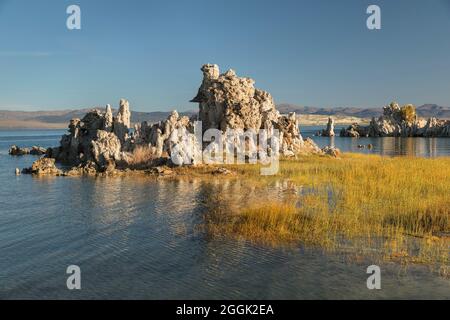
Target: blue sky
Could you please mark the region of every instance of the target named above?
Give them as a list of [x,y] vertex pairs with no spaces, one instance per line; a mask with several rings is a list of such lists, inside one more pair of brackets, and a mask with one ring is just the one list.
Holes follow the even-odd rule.
[[[287,102],[302,105],[325,107],[380,107],[393,100],[403,103],[433,103],[450,106],[450,0],[432,0],[428,1],[398,0],[381,1],[349,0],[343,1],[327,0],[292,1],[246,0],[171,1],[131,0],[126,1],[88,0],[75,1],[55,0],[28,1],[24,0],[0,0],[0,109],[21,110],[67,109],[117,104],[121,96],[129,99],[133,110],[149,111],[173,109],[186,110],[198,107],[188,102],[196,93],[202,78],[200,68],[203,63],[218,63],[223,71],[232,67],[240,75],[255,78],[257,87],[269,91],[278,103]],[[80,5],[82,15],[82,30],[69,31],[66,27],[66,7],[72,4]],[[366,28],[366,9],[371,3],[381,6],[382,30],[371,31]]]

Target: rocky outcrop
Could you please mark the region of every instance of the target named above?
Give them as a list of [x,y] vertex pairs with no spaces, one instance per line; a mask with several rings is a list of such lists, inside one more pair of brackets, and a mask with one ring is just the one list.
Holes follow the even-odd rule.
[[30,154],[30,152],[29,148],[22,148],[15,145],[14,145],[10,147],[9,151],[9,155],[16,156],[20,156]]
[[425,137],[450,137],[450,121],[448,120],[439,120],[433,117],[429,118],[424,126],[418,130],[418,134]]
[[61,175],[63,174],[62,170],[58,169],[55,164],[55,159],[51,158],[48,158],[44,157],[36,161],[32,164],[31,168],[27,168],[22,171],[22,172],[26,174],[45,175]]
[[46,153],[46,149],[38,146],[33,146],[30,148],[22,148],[15,145],[12,145],[9,150],[9,154],[13,156],[17,156],[28,155],[28,154],[33,155],[42,155]]
[[417,130],[420,125],[416,115],[414,106],[408,105],[401,107],[396,103],[392,103],[383,108],[383,115],[376,119],[373,118],[368,129],[368,135],[373,137],[376,136],[414,136]]
[[203,73],[203,81],[200,87],[197,95],[191,102],[199,102],[199,118],[202,122],[204,131],[211,128],[215,128],[224,131],[228,129],[252,129],[256,131],[267,125],[272,125],[264,122],[268,121],[276,121],[279,115],[276,110],[271,95],[264,91],[255,89],[254,84],[254,80],[245,77],[241,78],[236,75],[235,71],[231,69],[224,73],[220,74],[218,65],[206,64],[201,69]]
[[[124,144],[128,140],[129,136],[129,130],[131,126],[131,113],[129,107],[129,102],[124,99],[120,99],[120,106],[118,112],[116,116],[113,120],[113,130],[114,134],[118,137],[121,143]],[[108,121],[110,118],[110,109],[107,108],[105,118],[105,120],[107,115]],[[104,130],[108,131],[109,123],[107,123],[102,126],[104,126]]]
[[107,104],[105,113],[104,118],[104,130],[108,132],[112,132],[113,130],[113,128],[114,120],[112,111],[111,106],[110,104]]
[[396,103],[394,102],[383,108],[383,115],[377,119],[373,118],[368,126],[360,126],[357,124],[353,124],[347,128],[342,129],[340,135],[346,137],[358,137],[362,136],[379,137],[399,136],[406,137],[450,137],[450,121],[438,120],[435,118],[431,118],[426,121],[417,118],[414,105],[408,104],[401,107]]
[[95,138],[91,143],[91,148],[93,160],[100,168],[106,168],[111,165],[114,165],[116,160],[121,160],[121,143],[118,137],[114,133],[101,130],[97,130]]
[[358,125],[357,123],[353,123],[353,124],[346,128],[342,128],[340,132],[340,136],[343,137],[349,137],[358,138],[361,136],[366,136],[366,130]]
[[181,157],[179,164],[195,163],[201,155],[201,150],[196,147],[193,125],[188,117],[180,115],[174,110],[167,120],[154,124],[146,122],[135,125],[133,134],[130,130],[130,111],[128,101],[121,99],[119,111],[116,116],[112,115],[111,107],[107,105],[106,110],[102,112],[96,109],[89,112],[81,119],[71,119],[69,126],[69,133],[63,136],[58,147],[47,150],[47,156],[56,158],[60,162],[74,166],[71,174],[86,173],[85,167],[89,173],[93,168],[99,171],[106,171],[117,165],[124,167],[131,165],[133,150],[139,146],[145,146],[151,148],[156,158],[171,156],[172,152],[176,151]]
[[105,112],[95,109],[89,112],[81,119],[72,119],[69,124],[69,133],[63,136],[58,147],[47,150],[47,156],[52,157],[61,162],[72,165],[91,165],[93,163],[101,170],[122,160],[122,153],[129,144],[130,137],[129,136],[130,114],[129,105],[127,101],[122,99],[120,102],[120,107],[117,115],[113,118],[111,106],[107,105]]
[[[223,150],[228,147],[230,139],[236,149],[245,148],[243,157],[250,159],[254,156],[265,157],[274,153],[289,156],[314,153],[323,154],[322,150],[310,139],[303,139],[300,133],[296,114],[281,115],[276,109],[272,96],[267,92],[255,88],[253,79],[238,77],[233,69],[221,74],[217,65],[207,64],[202,67],[203,79],[197,95],[192,101],[199,103],[199,112],[196,119],[180,115],[174,110],[166,120],[155,123],[143,122],[134,126],[134,130],[130,130],[131,124],[131,115],[128,101],[122,98],[117,114],[113,115],[111,106],[107,105],[104,111],[96,109],[89,112],[81,119],[76,118],[71,120],[68,127],[69,132],[61,137],[60,146],[46,150],[46,159],[52,159],[73,166],[63,175],[74,175],[100,173],[114,173],[117,167],[121,169],[146,169],[169,164],[178,165],[196,164],[204,160],[206,150],[206,157],[219,154],[219,143],[214,140],[203,141],[202,134],[209,129],[218,129],[219,139],[223,138]],[[264,133],[268,146],[255,146],[251,149],[252,139],[240,140],[238,144],[234,132],[247,133],[254,131],[255,135]],[[53,170],[49,161],[48,167],[42,167],[38,172],[49,172]],[[201,120],[201,129],[197,125],[194,121]],[[41,167],[46,163],[38,162],[36,166]],[[278,130],[279,136],[274,135]]]
[[335,147],[327,146],[323,148],[322,151],[325,155],[328,155],[332,157],[339,157],[341,153],[340,149],[339,149]]
[[[196,164],[201,160],[202,154],[201,145],[194,134],[194,126],[188,117],[179,115],[177,111],[173,111],[169,117],[164,121],[151,125],[147,121],[135,126],[135,130],[132,139],[133,145],[145,144],[154,149],[154,153],[157,158],[162,157],[164,153],[175,159],[176,165],[191,164]],[[177,155],[172,157],[172,152]]]
[[[197,94],[191,101],[199,103],[199,120],[201,120],[203,125],[203,131],[213,128],[218,129],[225,133],[229,129],[253,130],[257,132],[261,129],[266,129],[269,133],[275,129],[279,130],[281,134],[280,150],[282,154],[289,155],[306,152],[305,144],[299,131],[298,122],[295,113],[291,113],[288,115],[281,115],[276,109],[272,96],[268,92],[254,88],[254,80],[244,77],[238,77],[233,69],[221,74],[218,66],[214,64],[206,64],[200,69],[203,73],[203,80]],[[315,150],[321,150],[318,148],[312,148]]]
[[44,155],[46,152],[48,150],[42,147],[36,146],[32,146],[31,151],[30,149],[30,154],[33,155]]
[[322,130],[319,135],[322,136],[331,137],[335,136],[334,127],[334,119],[330,117],[329,116],[328,122],[326,127],[327,128]]

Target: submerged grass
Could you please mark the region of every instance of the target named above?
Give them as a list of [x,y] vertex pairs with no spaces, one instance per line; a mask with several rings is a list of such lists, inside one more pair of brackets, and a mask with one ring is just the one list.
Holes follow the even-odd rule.
[[353,154],[345,154],[339,159],[315,156],[305,157],[295,160],[281,160],[280,171],[276,176],[259,176],[259,166],[251,165],[227,166],[236,172],[239,179],[244,179],[246,184],[257,187],[266,185],[278,179],[287,179],[296,185],[306,189],[310,192],[299,193],[288,199],[263,199],[246,203],[231,212],[226,208],[215,207],[208,215],[206,227],[211,234],[242,237],[249,240],[275,244],[283,242],[300,242],[307,245],[318,246],[328,250],[335,250],[349,245],[358,250],[366,250],[377,251],[385,260],[397,260],[404,262],[439,264],[442,274],[449,274],[450,229],[450,157],[431,159],[403,157],[389,158],[385,157]]

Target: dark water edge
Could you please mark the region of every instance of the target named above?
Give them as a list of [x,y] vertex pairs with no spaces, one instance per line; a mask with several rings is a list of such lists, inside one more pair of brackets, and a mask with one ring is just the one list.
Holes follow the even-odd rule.
[[[374,299],[383,298],[406,299],[450,299],[450,280],[441,277],[424,266],[411,266],[406,269],[395,263],[372,261],[368,257],[356,260],[348,260],[341,254],[325,253],[318,249],[301,247],[271,247],[249,243],[243,240],[211,237],[195,228],[202,222],[205,205],[204,201],[211,193],[224,192],[245,198],[252,195],[243,192],[241,184],[228,184],[218,178],[209,183],[200,180],[170,181],[128,177],[108,178],[85,178],[14,176],[14,168],[29,166],[37,157],[11,157],[6,154],[10,144],[29,146],[35,144],[45,146],[56,145],[63,131],[48,130],[25,135],[19,132],[0,133],[0,299],[79,299],[325,299]],[[82,271],[82,291],[69,291],[66,287],[66,267],[73,264],[80,266]],[[382,290],[368,290],[366,268],[372,264],[380,265],[382,272]],[[337,138],[333,141],[352,141],[352,138]]]

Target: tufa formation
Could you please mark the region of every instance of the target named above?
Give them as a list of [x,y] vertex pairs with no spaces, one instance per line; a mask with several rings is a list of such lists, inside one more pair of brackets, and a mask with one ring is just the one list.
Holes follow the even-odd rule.
[[[252,130],[257,133],[264,128],[268,138],[272,137],[275,129],[279,131],[279,150],[272,150],[285,156],[294,156],[298,154],[325,154],[311,139],[302,139],[295,113],[281,115],[276,109],[272,96],[267,92],[255,88],[253,79],[238,76],[232,69],[220,75],[219,66],[212,64],[206,64],[200,69],[203,73],[203,80],[196,96],[191,101],[199,104],[199,114],[193,119],[180,115],[175,111],[164,121],[153,123],[144,122],[136,124],[131,131],[131,116],[129,102],[124,99],[120,100],[117,114],[113,115],[111,106],[107,105],[104,111],[96,109],[89,112],[81,119],[72,119],[69,124],[69,133],[62,136],[59,147],[46,149],[46,158],[71,166],[70,170],[62,173],[64,175],[74,175],[86,173],[112,172],[116,169],[135,168],[138,163],[146,168],[174,163],[172,153],[176,159],[175,165],[196,164],[201,162],[205,145],[199,142],[195,130],[195,120],[202,121],[202,133],[209,129],[216,129],[220,130],[226,142],[228,129],[247,131]],[[48,160],[37,163],[35,167],[24,172],[33,173],[60,173]],[[142,150],[146,150],[144,163],[138,161],[137,153],[142,158]]]

